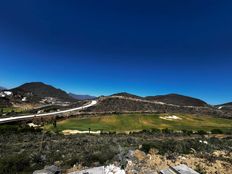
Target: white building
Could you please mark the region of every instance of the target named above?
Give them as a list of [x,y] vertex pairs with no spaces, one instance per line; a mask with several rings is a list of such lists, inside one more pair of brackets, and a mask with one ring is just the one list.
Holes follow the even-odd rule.
[[14,94],[10,91],[3,91],[4,94],[8,96]]

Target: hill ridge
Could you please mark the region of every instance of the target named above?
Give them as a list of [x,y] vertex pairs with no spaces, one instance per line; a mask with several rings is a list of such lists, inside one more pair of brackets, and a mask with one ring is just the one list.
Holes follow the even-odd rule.
[[31,92],[32,94],[37,96],[41,98],[47,97],[51,97],[58,98],[58,99],[70,101],[74,100],[76,100],[71,97],[63,90],[58,88],[56,88],[51,85],[46,84],[42,82],[28,82],[30,83],[25,83],[15,88],[11,89],[12,91],[19,92]]

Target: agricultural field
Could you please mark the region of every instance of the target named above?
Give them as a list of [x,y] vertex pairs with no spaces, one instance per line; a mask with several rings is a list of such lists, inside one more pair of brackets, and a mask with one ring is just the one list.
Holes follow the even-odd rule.
[[43,128],[46,130],[52,130],[56,129],[57,131],[70,130],[77,130],[84,131],[89,130],[89,128],[93,131],[97,131],[101,130],[102,131],[117,132],[134,131],[138,131],[152,129],[161,129],[182,130],[202,130],[209,131],[213,129],[219,129],[225,132],[232,132],[232,120],[230,119],[217,118],[208,116],[181,115],[180,114],[174,115],[156,114],[123,114],[121,115],[114,115],[94,117],[82,118],[70,118],[65,120],[57,121],[56,128],[53,127],[53,125],[47,125]]

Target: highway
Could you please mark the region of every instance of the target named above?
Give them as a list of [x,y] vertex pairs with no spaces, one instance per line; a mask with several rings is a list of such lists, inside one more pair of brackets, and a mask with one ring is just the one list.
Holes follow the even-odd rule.
[[43,117],[55,115],[65,113],[76,111],[84,110],[84,109],[88,108],[97,104],[97,100],[92,100],[89,104],[81,106],[81,107],[74,108],[66,110],[58,111],[49,113],[37,114],[30,115],[18,116],[14,117],[2,118],[0,120],[0,124],[10,122],[19,121],[21,120],[28,119],[36,117]]

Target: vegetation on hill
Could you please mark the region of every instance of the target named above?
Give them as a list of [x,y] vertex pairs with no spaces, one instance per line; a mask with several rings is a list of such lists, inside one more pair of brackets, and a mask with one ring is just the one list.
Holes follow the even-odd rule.
[[1,96],[0,101],[0,108],[3,108],[12,106],[12,105],[9,99],[7,98],[2,98]]
[[231,106],[232,108],[232,102],[227,102],[229,103],[225,103],[217,106]]
[[189,107],[169,105],[145,102],[141,101],[137,101],[128,99],[116,98],[112,98],[108,97],[101,100],[100,100],[98,104],[94,106],[87,109],[86,111],[95,112],[104,112],[108,113],[110,112],[114,113],[114,112],[118,113],[131,112],[142,112],[171,113],[193,114],[202,115],[208,115],[227,118],[232,118],[232,112],[225,112],[212,107]]
[[207,106],[207,103],[199,99],[194,98],[190,97],[177,94],[169,94],[167,95],[153,96],[149,96],[145,98],[148,100],[162,102],[164,103],[177,105],[182,106]]
[[133,94],[132,94],[124,92],[120,93],[118,93],[111,95],[114,96],[120,96],[130,98],[138,99],[142,99],[144,98]]
[[227,112],[232,113],[232,102],[228,102],[230,103],[220,104],[222,105],[217,105],[214,107],[223,111],[223,112]]

